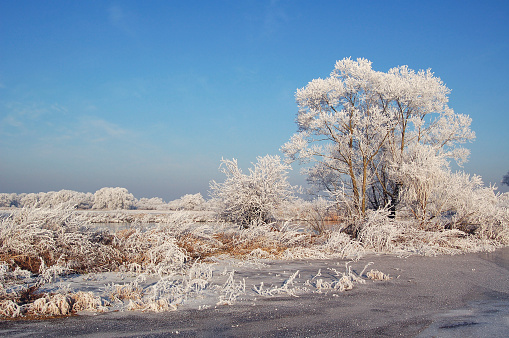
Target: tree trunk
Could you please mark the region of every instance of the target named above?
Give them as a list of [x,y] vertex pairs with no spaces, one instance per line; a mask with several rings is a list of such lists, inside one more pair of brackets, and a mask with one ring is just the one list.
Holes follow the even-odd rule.
[[390,213],[389,214],[389,218],[394,219],[396,218],[396,208],[399,202],[399,193],[401,185],[400,183],[396,183],[395,188],[390,200],[389,209]]

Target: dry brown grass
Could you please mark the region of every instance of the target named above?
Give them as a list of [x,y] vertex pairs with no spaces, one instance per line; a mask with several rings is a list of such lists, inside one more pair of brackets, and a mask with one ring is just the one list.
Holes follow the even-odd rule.
[[220,233],[213,236],[223,245],[210,255],[220,255],[225,254],[234,257],[239,258],[248,256],[254,249],[259,249],[274,255],[277,256],[289,248],[285,243],[279,242],[273,242],[265,237],[260,237],[253,239],[243,240],[238,238],[235,234]]
[[[40,257],[42,256],[38,256],[23,254],[5,252],[0,254],[0,261],[8,262],[11,268],[16,267],[16,266],[24,270],[27,270],[33,273],[38,273],[42,262],[41,263]],[[48,256],[43,254],[45,261],[51,262]]]

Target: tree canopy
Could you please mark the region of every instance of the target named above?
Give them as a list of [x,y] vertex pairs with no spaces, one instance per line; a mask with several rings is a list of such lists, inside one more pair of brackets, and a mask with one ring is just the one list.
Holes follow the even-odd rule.
[[403,166],[417,157],[418,153],[430,151],[441,158],[455,160],[460,164],[467,160],[469,151],[459,145],[475,138],[474,132],[470,130],[471,119],[466,115],[455,113],[448,105],[449,88],[428,69],[416,72],[406,66],[395,67],[386,72],[374,71],[370,61],[362,58],[355,60],[346,58],[337,62],[329,77],[315,79],[296,92],[296,99],[299,109],[296,120],[299,129],[281,149],[289,160],[313,164],[306,169],[309,181],[320,188],[328,191],[355,213],[363,215],[368,207],[378,208],[388,205],[395,211],[402,185],[405,180]]

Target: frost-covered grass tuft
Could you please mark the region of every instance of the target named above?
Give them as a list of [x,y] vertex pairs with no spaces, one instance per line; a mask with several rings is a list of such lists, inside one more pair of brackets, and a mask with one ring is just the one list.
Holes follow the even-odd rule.
[[70,296],[61,294],[57,294],[53,295],[49,295],[40,298],[34,301],[28,308],[27,312],[34,315],[59,316],[65,315],[69,315],[72,310],[72,299]]
[[217,305],[231,305],[235,303],[237,298],[241,295],[245,294],[246,290],[245,279],[241,281],[235,282],[234,276],[235,270],[228,273],[228,277],[226,281],[220,290],[220,294],[219,299]]
[[128,300],[132,300],[139,301],[143,296],[143,289],[139,285],[136,279],[134,282],[122,284],[118,284],[112,283],[107,286],[111,290],[109,293],[109,298],[113,301],[118,301],[122,302]]
[[22,307],[16,302],[10,299],[3,299],[5,300],[0,300],[0,317],[14,318],[21,317],[23,314]]
[[80,292],[69,294],[58,294],[46,295],[35,300],[34,302],[27,305],[25,311],[27,315],[44,316],[63,316],[81,311],[100,312],[106,311],[109,303],[100,297],[95,295],[91,292],[86,292],[80,291]]
[[103,312],[107,311],[107,306],[111,305],[108,301],[98,296],[95,296],[93,292],[88,292],[78,291],[80,292],[68,294],[73,303],[72,310],[74,312],[82,311],[97,312]]
[[390,277],[384,273],[378,270],[371,269],[370,271],[366,273],[366,275],[369,279],[374,280],[381,280],[381,281],[385,280],[389,280],[392,278]]

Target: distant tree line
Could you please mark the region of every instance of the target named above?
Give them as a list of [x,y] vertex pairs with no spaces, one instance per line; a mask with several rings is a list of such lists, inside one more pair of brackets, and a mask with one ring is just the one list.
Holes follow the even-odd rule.
[[194,194],[187,194],[176,200],[166,203],[160,198],[144,198],[136,199],[126,188],[116,187],[106,187],[100,189],[94,193],[87,193],[67,190],[33,193],[0,193],[0,207],[5,208],[21,208],[25,207],[46,208],[64,208],[106,210],[131,210],[135,209],[146,210],[200,210],[204,208],[206,202],[200,193]]

